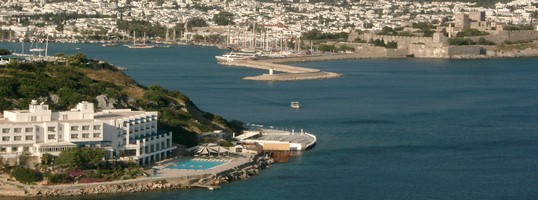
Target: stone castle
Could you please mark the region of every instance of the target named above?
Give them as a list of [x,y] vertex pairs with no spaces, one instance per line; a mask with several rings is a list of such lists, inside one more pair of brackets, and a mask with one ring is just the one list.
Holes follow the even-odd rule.
[[485,12],[472,12],[468,14],[460,13],[455,15],[454,27],[451,23],[446,29],[447,36],[438,28],[432,37],[418,36],[407,36],[377,35],[372,32],[363,34],[352,33],[347,41],[351,42],[358,38],[362,39],[363,41],[382,40],[386,43],[389,42],[396,42],[398,45],[397,49],[386,49],[382,47],[375,47],[370,44],[362,44],[357,49],[356,53],[375,54],[383,53],[388,57],[403,57],[438,58],[476,58],[488,55],[493,55],[486,48],[480,45],[467,45],[461,46],[449,45],[448,39],[455,36],[458,32],[470,29],[475,29],[489,33],[489,35],[481,36],[466,37],[476,42],[482,37],[487,40],[492,41],[498,44],[508,41],[513,43],[525,41],[530,41],[538,39],[538,31],[534,30],[525,30],[511,31],[503,30],[503,26],[486,20],[485,16]]

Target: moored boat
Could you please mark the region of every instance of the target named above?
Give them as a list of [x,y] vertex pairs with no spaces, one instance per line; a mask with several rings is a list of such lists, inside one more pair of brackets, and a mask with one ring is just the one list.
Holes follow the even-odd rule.
[[254,53],[246,52],[234,52],[232,51],[231,53],[225,54],[221,56],[215,56],[216,59],[220,62],[229,62],[239,60],[250,60],[258,58],[258,54]]

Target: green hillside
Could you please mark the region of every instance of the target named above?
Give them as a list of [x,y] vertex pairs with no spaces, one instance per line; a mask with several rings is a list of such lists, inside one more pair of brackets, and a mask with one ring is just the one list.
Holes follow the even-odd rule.
[[128,108],[136,110],[159,111],[159,128],[174,132],[174,142],[191,146],[196,145],[196,134],[216,130],[223,130],[236,133],[243,130],[242,122],[235,121],[228,121],[219,116],[199,110],[193,102],[187,97],[178,91],[169,91],[158,85],[153,85],[147,88],[139,84],[106,62],[89,60],[82,54],[76,54],[71,56],[63,58],[56,62],[34,62],[30,63],[12,62],[6,66],[0,66],[0,111],[15,109],[26,109],[32,99],[37,99],[41,102],[47,102],[52,110],[67,110],[73,108],[80,101],[94,102],[98,108],[98,101],[96,97],[107,100],[106,104],[111,105],[115,108]]

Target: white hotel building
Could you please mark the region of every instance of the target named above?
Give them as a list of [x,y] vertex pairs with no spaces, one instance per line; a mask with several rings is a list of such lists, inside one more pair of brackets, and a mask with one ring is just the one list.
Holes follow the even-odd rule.
[[159,132],[157,128],[158,112],[134,111],[127,109],[104,110],[100,112],[94,112],[94,104],[83,101],[70,111],[51,112],[46,104],[39,104],[34,99],[29,106],[29,110],[19,110],[3,111],[4,118],[0,118],[0,155],[6,157],[13,157],[25,151],[40,157],[46,153],[57,155],[64,149],[76,147],[95,147],[105,149],[108,158],[117,158],[137,162],[142,165],[156,162],[171,156],[172,150],[176,148],[172,143],[172,132]]

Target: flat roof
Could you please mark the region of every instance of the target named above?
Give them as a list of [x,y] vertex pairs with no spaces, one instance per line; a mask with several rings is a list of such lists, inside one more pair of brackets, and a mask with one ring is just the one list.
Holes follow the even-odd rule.
[[148,114],[148,112],[144,111],[126,111],[124,112],[115,112],[105,113],[99,112],[101,113],[95,113],[95,116],[94,114],[95,119],[99,119],[103,120],[110,119],[117,119],[121,118],[134,116],[144,114]]

